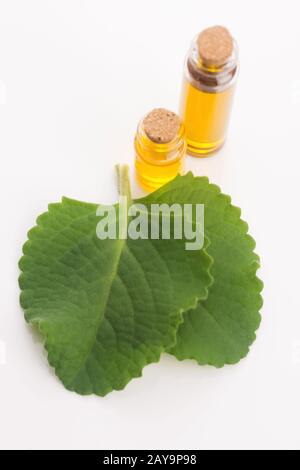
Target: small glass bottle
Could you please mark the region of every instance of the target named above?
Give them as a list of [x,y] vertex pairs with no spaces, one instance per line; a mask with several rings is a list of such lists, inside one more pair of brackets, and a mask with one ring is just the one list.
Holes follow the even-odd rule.
[[154,190],[165,184],[182,172],[183,166],[183,162],[186,152],[185,130],[182,122],[176,114],[163,108],[159,108],[152,111],[141,120],[138,126],[135,138],[135,166],[137,179],[141,186],[148,191]]
[[237,45],[227,29],[221,26],[215,26],[205,30],[194,39],[186,60],[180,107],[180,115],[186,128],[187,152],[192,156],[203,157],[218,150],[224,143],[230,115],[238,69],[238,52]]

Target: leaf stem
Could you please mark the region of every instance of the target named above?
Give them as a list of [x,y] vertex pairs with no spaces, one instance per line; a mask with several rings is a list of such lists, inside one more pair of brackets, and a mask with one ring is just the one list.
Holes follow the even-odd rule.
[[129,166],[125,164],[117,164],[115,168],[116,168],[118,184],[118,191],[120,196],[124,196],[127,197],[128,205],[130,205],[132,201],[131,194],[130,180],[129,173]]

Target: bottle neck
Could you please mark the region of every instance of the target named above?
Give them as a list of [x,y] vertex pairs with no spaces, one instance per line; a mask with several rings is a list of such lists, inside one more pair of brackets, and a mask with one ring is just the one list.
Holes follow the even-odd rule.
[[234,40],[234,46],[233,51],[230,57],[224,65],[217,67],[211,66],[213,65],[208,66],[204,64],[199,55],[196,37],[192,44],[186,60],[186,71],[188,78],[192,85],[199,89],[209,93],[218,93],[232,86],[235,82],[238,71],[238,48],[236,43]]
[[141,121],[138,127],[135,139],[135,148],[137,153],[141,158],[149,163],[164,166],[182,158],[186,151],[185,129],[182,123],[177,135],[173,140],[167,143],[157,143],[152,141],[146,134],[143,125],[143,121]]

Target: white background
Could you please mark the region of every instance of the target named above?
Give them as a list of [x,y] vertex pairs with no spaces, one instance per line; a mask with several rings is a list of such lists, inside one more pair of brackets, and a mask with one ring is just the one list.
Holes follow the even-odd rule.
[[[77,1],[55,0],[1,0],[0,5],[0,181],[1,208],[0,319],[0,448],[193,449],[275,449],[300,448],[300,336],[299,241],[300,105],[300,13],[298,1],[134,0]],[[116,162],[127,162],[133,167],[133,137],[138,120],[154,107],[163,106],[177,111],[184,56],[194,35],[203,28],[215,24],[227,24],[240,45],[241,68],[235,104],[227,144],[216,156],[204,160],[188,158],[186,166],[199,175],[206,175],[234,198],[233,202],[242,208],[262,260],[260,276],[265,281],[263,320],[257,339],[247,359],[236,366],[218,370],[197,366],[192,360],[181,363],[166,354],[160,363],[146,367],[142,379],[133,380],[123,392],[114,392],[104,398],[79,396],[65,390],[48,366],[43,349],[25,323],[18,301],[18,262],[27,231],[50,202],[58,201],[63,195],[87,201],[109,203],[117,198],[113,168]],[[133,191],[136,196],[142,193],[133,181]]]

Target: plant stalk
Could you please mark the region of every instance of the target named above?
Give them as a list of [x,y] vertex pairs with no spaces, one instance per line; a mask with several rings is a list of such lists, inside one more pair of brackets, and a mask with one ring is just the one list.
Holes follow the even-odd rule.
[[120,196],[127,197],[128,206],[130,206],[132,202],[131,191],[130,183],[129,170],[129,166],[126,164],[117,164],[116,167],[118,186],[118,191]]

